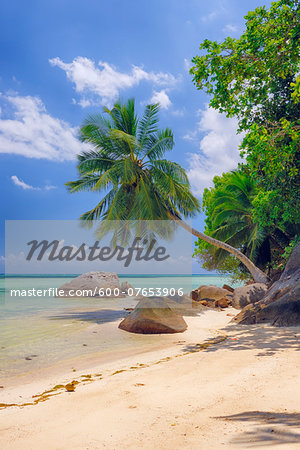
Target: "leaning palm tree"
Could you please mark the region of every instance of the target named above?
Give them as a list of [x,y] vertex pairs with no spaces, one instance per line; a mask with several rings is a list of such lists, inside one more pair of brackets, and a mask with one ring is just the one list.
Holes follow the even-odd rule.
[[79,179],[65,184],[71,193],[85,190],[102,192],[105,194],[98,204],[91,210],[83,214],[80,218],[85,221],[96,220],[106,221],[115,220],[127,221],[172,220],[194,235],[217,247],[225,250],[237,257],[247,268],[255,281],[267,283],[267,276],[258,268],[241,252],[228,244],[201,233],[190,226],[183,218],[193,217],[200,209],[198,200],[193,196],[185,170],[177,163],[165,159],[164,154],[173,148],[174,143],[172,130],[168,129],[160,130],[158,126],[159,104],[154,104],[146,106],[143,118],[136,117],[134,100],[129,100],[126,104],[116,103],[112,109],[104,108],[104,115],[90,115],[83,124],[80,130],[80,140],[91,145],[92,149],[78,155],[78,165]]

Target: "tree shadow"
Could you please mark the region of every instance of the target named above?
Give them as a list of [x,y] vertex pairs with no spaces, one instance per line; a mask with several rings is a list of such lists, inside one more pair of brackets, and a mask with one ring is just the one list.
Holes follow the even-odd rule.
[[[271,356],[279,351],[283,351],[287,349],[293,349],[300,352],[300,327],[293,327],[277,328],[262,324],[260,325],[230,325],[222,330],[220,330],[228,335],[227,339],[217,345],[208,346],[204,351],[209,352],[216,352],[225,349],[236,351],[256,349],[258,352],[256,356]],[[185,347],[181,350],[185,352],[187,351],[191,352],[199,350],[199,344],[192,344]]]
[[[252,422],[259,426],[250,431],[246,431],[234,437],[231,441],[232,444],[249,448],[263,445],[268,446],[272,445],[293,444],[297,443],[300,444],[300,433],[296,431],[300,430],[300,413],[282,413],[259,411],[250,411],[227,416],[214,417],[214,419],[228,421]],[[292,427],[296,429],[292,431],[286,427]]]
[[115,321],[119,319],[124,318],[128,313],[123,310],[101,309],[102,310],[86,311],[81,311],[71,312],[53,316],[48,319],[53,320],[66,320],[71,321],[75,320],[82,321],[93,322],[98,324],[102,324]]

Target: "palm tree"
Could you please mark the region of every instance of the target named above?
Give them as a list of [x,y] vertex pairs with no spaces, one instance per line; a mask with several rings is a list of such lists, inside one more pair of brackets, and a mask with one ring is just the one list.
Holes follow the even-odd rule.
[[161,131],[158,127],[158,120],[159,104],[154,104],[146,106],[144,114],[139,120],[136,115],[134,100],[129,100],[126,104],[116,103],[112,109],[104,108],[105,115],[92,115],[87,118],[80,130],[80,137],[81,141],[92,145],[93,149],[78,155],[78,165],[79,179],[65,184],[70,192],[78,192],[83,190],[105,192],[104,198],[91,210],[83,214],[80,218],[85,221],[94,220],[120,220],[124,221],[133,220],[173,220],[189,232],[215,246],[223,249],[234,255],[247,267],[255,281],[267,283],[267,276],[258,268],[242,253],[228,244],[199,232],[186,223],[183,218],[193,217],[200,209],[198,200],[193,196],[185,170],[177,163],[168,160],[164,158],[165,153],[173,148],[174,143],[172,131],[167,128]]
[[[209,223],[207,223],[206,233],[215,238],[238,248],[256,264],[264,266],[271,261],[270,240],[273,238],[266,228],[262,228],[255,220],[253,214],[253,202],[258,192],[256,185],[250,177],[240,171],[234,171],[225,174],[221,177],[217,177],[215,183],[215,187],[205,192],[203,205],[208,209]],[[224,250],[216,248],[212,250],[214,261],[218,264],[222,263],[228,254]]]

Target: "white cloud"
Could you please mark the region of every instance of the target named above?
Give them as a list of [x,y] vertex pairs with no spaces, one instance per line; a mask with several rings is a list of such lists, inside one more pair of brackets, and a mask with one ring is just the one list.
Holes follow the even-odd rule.
[[3,102],[10,111],[10,118],[5,119],[0,116],[0,153],[17,154],[32,158],[44,159],[61,161],[74,159],[75,155],[87,148],[86,144],[82,144],[77,138],[77,128],[73,128],[66,122],[48,114],[44,105],[38,97],[0,95],[0,101]]
[[20,187],[25,190],[40,190],[40,188],[36,187],[34,187],[26,183],[23,180],[19,179],[16,175],[13,175],[12,177],[11,175],[11,179],[15,185]]
[[101,103],[110,105],[119,95],[122,90],[138,85],[142,81],[147,81],[159,86],[173,86],[179,80],[170,73],[156,72],[147,72],[142,67],[132,66],[131,72],[127,73],[118,71],[117,68],[107,62],[99,61],[97,67],[92,60],[86,57],[77,57],[70,63],[65,63],[58,57],[49,60],[50,64],[60,68],[65,71],[68,79],[74,83],[75,87],[75,91],[81,95],[81,99],[77,102],[83,107]]
[[35,190],[40,191],[43,189],[47,191],[54,189],[56,189],[56,186],[50,185],[45,185],[45,187],[43,188],[39,187],[35,187],[26,183],[15,175],[11,176],[11,178],[12,182],[17,186],[20,187],[25,190]]
[[234,25],[230,24],[226,24],[226,26],[221,30],[225,33],[236,33],[238,31],[238,27]]
[[162,90],[160,91],[155,91],[153,94],[153,95],[150,100],[151,103],[159,103],[162,109],[167,109],[170,107],[171,103],[171,101],[167,93],[166,94],[166,90]]
[[189,154],[189,167],[188,174],[193,190],[197,195],[202,196],[204,188],[212,186],[212,180],[215,175],[220,175],[224,172],[232,170],[237,167],[238,163],[241,161],[238,148],[243,136],[242,134],[236,135],[238,124],[237,120],[233,118],[227,118],[226,116],[207,106],[204,111],[200,111],[201,117],[197,132],[193,132],[185,136],[185,139],[194,141],[198,140],[199,132],[205,133],[204,137],[200,140],[199,144],[200,152]]

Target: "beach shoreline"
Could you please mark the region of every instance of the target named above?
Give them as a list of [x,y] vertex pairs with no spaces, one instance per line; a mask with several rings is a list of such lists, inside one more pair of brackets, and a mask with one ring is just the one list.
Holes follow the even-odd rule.
[[[0,403],[25,403],[31,400],[32,396],[49,389],[58,384],[66,384],[73,380],[78,381],[85,373],[113,372],[127,366],[133,366],[140,363],[148,364],[169,356],[174,357],[181,354],[185,347],[191,346],[219,336],[223,336],[223,333],[218,331],[229,323],[236,311],[231,307],[224,311],[207,310],[194,316],[184,316],[189,328],[183,333],[177,333],[158,335],[140,335],[128,334],[141,340],[145,339],[145,344],[125,349],[121,347],[117,351],[95,352],[59,361],[55,364],[40,368],[35,368],[13,376],[1,377],[1,399]],[[127,332],[117,329],[122,318],[105,324],[92,324],[86,327],[85,332],[90,334],[100,329],[108,334],[113,330],[117,330],[120,334],[120,338],[128,336]]]
[[[197,317],[186,317],[189,332],[174,334],[170,346],[128,357],[87,369],[42,383],[8,389],[6,395],[1,391],[1,398],[16,400],[18,393],[18,402],[28,400],[30,396],[38,394],[57,383],[67,383],[85,376],[74,392],[55,392],[53,397],[32,406],[6,408],[0,411],[1,446],[5,450],[29,448],[60,449],[138,448],[153,449],[200,449],[265,448],[266,443],[276,445],[280,449],[299,448],[300,436],[300,421],[299,406],[300,394],[299,327],[279,329],[265,325],[237,326],[229,324],[231,308],[224,311],[208,311]],[[92,381],[86,376],[92,374]]]

